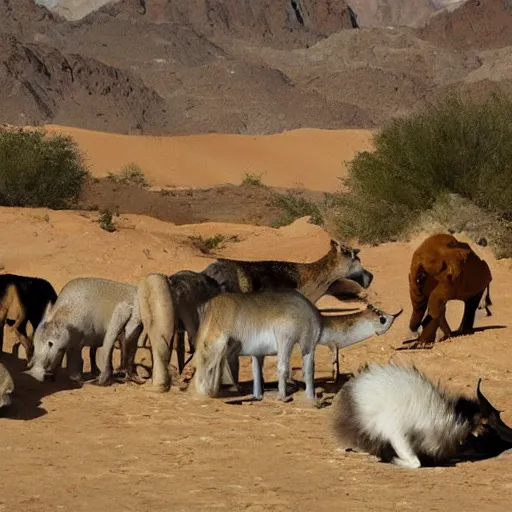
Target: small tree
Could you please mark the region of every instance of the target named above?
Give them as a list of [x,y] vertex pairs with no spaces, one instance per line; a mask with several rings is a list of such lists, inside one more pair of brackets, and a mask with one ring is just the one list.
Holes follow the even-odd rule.
[[374,136],[375,152],[360,152],[349,165],[349,176],[343,182],[349,189],[349,194],[336,194],[335,202],[338,208],[340,234],[345,237],[356,237],[362,242],[377,243],[393,239],[413,224],[421,213],[433,207],[437,199],[446,193],[455,193],[472,201],[479,206],[505,215],[512,210],[512,100],[505,95],[492,94],[484,101],[464,100],[456,94],[451,94],[438,104],[408,118],[395,119]]
[[64,208],[73,204],[78,198],[88,172],[84,164],[84,159],[75,142],[68,136],[58,134],[47,136],[43,130],[28,130],[17,128],[0,127],[0,205],[9,206]]

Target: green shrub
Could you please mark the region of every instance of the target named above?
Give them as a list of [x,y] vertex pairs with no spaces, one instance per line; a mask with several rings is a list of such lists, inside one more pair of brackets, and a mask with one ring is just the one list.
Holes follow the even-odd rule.
[[88,172],[84,164],[84,159],[77,146],[71,137],[58,134],[46,135],[44,130],[27,130],[16,128],[0,127],[0,206],[11,206],[63,208],[73,205],[78,198]]
[[98,221],[100,228],[108,232],[115,232],[117,228],[116,227],[113,221],[113,215],[111,211],[110,210],[106,210],[102,212],[101,213],[98,220]]
[[310,216],[311,223],[319,225],[323,224],[324,221],[320,206],[317,202],[308,199],[298,193],[289,192],[285,194],[275,194],[271,200],[271,205],[280,209],[282,213],[280,217],[273,224],[274,227],[278,227],[290,224],[297,219],[306,216]]
[[436,106],[432,106],[413,116],[392,121],[374,136],[375,152],[360,152],[349,165],[348,179],[343,180],[349,190],[348,194],[331,195],[331,201],[337,203],[339,218],[338,224],[341,237],[357,237],[360,242],[379,243],[398,236],[416,221],[421,213],[431,208],[439,197],[446,193],[456,193],[483,208],[507,215],[512,209],[512,101],[508,96],[493,94],[481,102],[465,99],[451,93]]
[[265,187],[265,186],[262,180],[263,173],[258,174],[246,173],[245,174],[241,184],[246,185],[261,187]]
[[201,251],[202,253],[207,254],[213,250],[220,247],[223,244],[229,242],[240,242],[238,235],[226,236],[221,234],[217,234],[210,237],[205,238],[201,236],[193,236],[189,237],[193,245]]
[[148,187],[152,185],[146,178],[141,168],[136,163],[130,163],[125,165],[121,168],[121,172],[117,174],[109,172],[107,177],[111,180],[116,183],[135,186],[144,187]]

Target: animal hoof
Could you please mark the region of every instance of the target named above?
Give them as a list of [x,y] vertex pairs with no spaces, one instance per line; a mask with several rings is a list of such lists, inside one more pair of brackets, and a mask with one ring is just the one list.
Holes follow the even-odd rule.
[[141,379],[146,380],[150,378],[151,376],[151,372],[145,366],[139,365],[137,367],[137,374]]
[[112,384],[112,380],[110,377],[106,378],[104,378],[98,377],[91,382],[91,384],[101,387],[106,387],[111,385]]
[[284,403],[288,403],[294,400],[292,396],[286,396],[284,397],[279,397],[279,401],[283,402]]
[[183,392],[184,392],[188,391],[189,385],[189,383],[187,382],[180,382],[178,386],[178,389]]
[[169,391],[170,389],[170,384],[150,384],[147,389],[152,392],[155,393],[164,393]]
[[254,395],[253,394],[252,401],[262,401],[263,399],[263,395],[256,396]]

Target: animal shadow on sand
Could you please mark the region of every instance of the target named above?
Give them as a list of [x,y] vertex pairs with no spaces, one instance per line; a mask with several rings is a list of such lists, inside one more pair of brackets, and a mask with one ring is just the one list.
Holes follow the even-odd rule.
[[[317,390],[317,398],[321,399],[316,406],[319,408],[327,407],[332,404],[332,400],[341,387],[354,376],[352,373],[341,373],[338,380],[334,381],[327,377],[315,378],[315,387]],[[253,385],[252,380],[247,381],[239,381],[240,392],[237,392],[227,387],[222,390],[220,397],[229,399],[224,402],[229,405],[242,405],[245,403],[255,402],[252,396]],[[305,383],[301,380],[292,379],[287,384],[287,393],[291,395],[293,401],[293,394],[300,390],[305,391]],[[278,381],[269,381],[264,383],[264,388],[265,394],[275,394],[278,388]],[[300,368],[292,368],[292,371],[302,370]]]
[[66,379],[51,381],[40,382],[24,372],[26,369],[26,361],[17,358],[11,354],[7,353],[3,353],[1,359],[10,373],[13,379],[15,387],[12,398],[12,403],[9,407],[0,409],[0,417],[3,418],[17,420],[29,420],[38,418],[48,413],[41,405],[43,397],[67,390],[77,389],[82,386]]
[[[501,440],[497,436],[480,442],[476,437],[474,442],[467,442],[462,451],[450,460],[441,462],[435,461],[429,457],[423,455],[419,456],[421,464],[421,468],[437,468],[441,467],[445,468],[456,467],[461,464],[465,464],[478,462],[494,458],[507,458],[512,456],[512,444]],[[381,459],[377,462],[386,464],[390,463],[396,454],[392,448],[389,448],[387,452],[383,453]],[[356,454],[369,455],[365,452],[361,452],[356,449],[346,448],[345,453],[351,452]]]
[[484,438],[474,437],[471,440],[466,442],[463,449],[451,460],[444,463],[434,463],[430,458],[421,458],[422,467],[454,467],[460,464],[464,464],[477,462],[499,457],[508,457],[512,455],[512,443],[501,440],[497,435],[490,435]]
[[479,332],[483,332],[488,330],[503,329],[508,327],[505,325],[491,325],[478,327],[473,328],[470,333],[464,334],[458,331],[453,332],[450,337],[443,337],[435,342],[431,342],[422,344],[418,346],[414,346],[414,343],[418,340],[414,339],[410,339],[403,341],[401,346],[395,348],[395,351],[408,350],[425,350],[432,349],[435,345],[435,344],[453,340],[459,337],[464,336],[471,335]]

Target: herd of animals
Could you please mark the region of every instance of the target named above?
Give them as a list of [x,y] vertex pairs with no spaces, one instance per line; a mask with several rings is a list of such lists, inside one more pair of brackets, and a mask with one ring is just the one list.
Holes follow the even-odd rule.
[[[358,250],[331,240],[329,253],[314,263],[218,259],[200,272],[184,270],[169,276],[153,272],[135,285],[91,277],[71,279],[57,295],[52,285],[43,279],[10,274],[0,275],[0,355],[5,322],[13,329],[18,339],[12,350],[18,358],[20,345],[25,349],[28,374],[39,381],[54,379],[65,358],[69,380],[83,382],[83,347],[89,347],[91,373],[97,385],[110,385],[115,379],[147,384],[150,390],[166,393],[171,387],[170,364],[172,350],[177,351],[178,371],[199,395],[218,396],[222,385],[239,390],[239,355],[252,356],[253,400],[263,399],[263,366],[265,356],[277,356],[278,398],[284,402],[291,400],[289,370],[292,350],[298,344],[302,357],[306,397],[315,404],[314,371],[316,345],[327,345],[332,350],[333,380],[339,380],[339,350],[388,331],[402,311],[389,315],[368,302],[367,291],[374,277],[361,263]],[[366,452],[403,467],[413,468],[468,458],[484,458],[512,448],[512,430],[502,422],[499,412],[484,396],[478,382],[476,399],[448,393],[413,366],[368,364],[342,386],[333,401],[333,424],[335,435],[347,449]],[[409,272],[409,287],[412,310],[409,327],[416,338],[404,341],[401,349],[430,348],[434,345],[439,328],[445,337],[473,332],[476,312],[481,308],[491,315],[490,285],[492,278],[489,266],[467,245],[448,233],[429,236],[414,252]],[[367,302],[364,310],[320,309],[314,304],[324,295]],[[464,313],[459,329],[452,333],[445,316],[447,301],[464,300]],[[0,363],[0,407],[10,405],[14,386],[10,372]],[[136,354],[141,346],[151,351],[151,384],[139,375]],[[115,373],[113,367],[114,347],[120,348],[120,365]],[[33,335],[27,335],[27,322],[32,323]],[[186,361],[185,338],[190,358]]]

